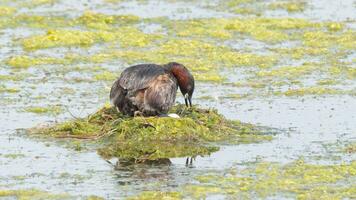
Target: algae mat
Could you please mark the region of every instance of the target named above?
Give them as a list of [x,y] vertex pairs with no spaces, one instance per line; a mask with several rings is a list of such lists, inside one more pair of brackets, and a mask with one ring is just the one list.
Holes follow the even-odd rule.
[[352,199],[356,198],[355,180],[356,176],[356,161],[349,164],[323,165],[309,164],[304,162],[304,160],[296,160],[298,161],[283,165],[279,163],[268,162],[250,163],[247,167],[237,166],[235,168],[221,172],[213,172],[195,177],[196,182],[193,184],[187,184],[174,191],[167,192],[155,191],[146,191],[137,196],[129,198],[133,200],[138,199],[205,199],[209,197],[224,197],[224,199],[267,199],[271,198],[282,199]]
[[198,107],[188,108],[181,104],[174,107],[171,111],[180,115],[180,118],[160,117],[128,117],[121,114],[113,107],[108,106],[104,107],[95,113],[87,117],[57,124],[47,127],[29,129],[31,134],[37,134],[59,138],[67,138],[87,140],[95,140],[102,144],[98,151],[100,155],[106,158],[117,157],[121,159],[130,160],[137,162],[142,162],[148,160],[155,160],[179,157],[188,157],[203,156],[219,150],[218,144],[225,143],[231,144],[260,142],[272,140],[273,135],[262,132],[262,128],[235,120],[228,120],[213,109],[203,109]]

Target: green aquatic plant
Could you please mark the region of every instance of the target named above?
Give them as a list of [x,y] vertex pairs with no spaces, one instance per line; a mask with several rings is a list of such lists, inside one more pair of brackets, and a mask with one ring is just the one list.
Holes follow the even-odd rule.
[[14,56],[9,58],[4,62],[8,65],[14,68],[24,68],[33,67],[38,65],[55,64],[65,64],[65,60],[49,57],[38,57],[20,56]]
[[121,46],[124,47],[134,46],[141,47],[145,46],[159,37],[158,35],[146,34],[133,27],[121,27],[114,30],[108,31],[99,30],[97,31],[66,30],[48,30],[46,34],[40,35],[31,36],[22,40],[23,47],[27,50],[33,50],[56,47],[71,46],[78,46],[87,47],[92,45],[96,43],[107,42],[111,42],[118,41]]
[[127,24],[138,23],[140,19],[138,16],[132,15],[108,15],[91,11],[87,11],[83,13],[83,15],[78,18],[77,21],[82,24],[90,28],[101,29],[108,29],[113,28],[107,25],[113,25],[118,24],[122,25]]
[[7,158],[15,159],[20,158],[24,158],[25,156],[25,155],[20,153],[18,154],[7,154],[1,155],[0,153],[0,156]]
[[[49,192],[33,189],[27,189],[23,190],[0,190],[0,198],[10,199],[27,200],[45,200],[43,199],[50,200],[66,200],[77,199],[80,197],[75,197],[68,194],[54,194]],[[87,197],[82,197],[79,199],[92,200],[103,200],[103,198],[96,196],[89,196]]]
[[316,83],[319,85],[335,85],[339,83],[340,83],[340,81],[332,79],[321,79],[323,80],[320,80]]
[[286,10],[289,12],[300,12],[305,10],[307,3],[303,1],[279,1],[271,3],[270,3],[268,7],[273,10],[277,9],[281,9]]
[[[187,195],[197,198],[203,198],[213,193],[222,195],[226,197],[253,198],[266,198],[276,196],[283,198],[312,199],[318,198],[329,199],[342,199],[355,197],[356,193],[355,186],[352,182],[356,175],[356,161],[349,164],[331,165],[323,165],[307,164],[302,160],[298,160],[292,163],[284,165],[276,163],[263,162],[248,166],[244,169],[238,171],[234,171],[224,175],[214,174],[208,175],[204,175],[196,177],[200,184],[186,185],[183,190],[188,193]],[[199,188],[197,191],[195,188]]]
[[16,93],[20,92],[20,90],[16,88],[11,88],[1,85],[0,86],[0,93]]
[[0,17],[2,16],[6,16],[11,15],[15,13],[16,9],[12,7],[8,7],[0,6]]
[[310,86],[312,87],[307,87],[295,89],[288,89],[287,91],[281,92],[275,92],[275,95],[295,96],[314,95],[330,95],[341,94],[345,93],[341,90],[331,88],[320,86]]
[[33,107],[28,107],[23,110],[26,112],[27,112],[39,114],[58,114],[62,112],[62,108],[59,106],[43,107],[39,107],[31,106]]
[[69,195],[65,194],[52,194],[47,192],[36,190],[28,189],[30,190],[0,190],[0,197],[9,198],[15,198],[21,200],[31,199],[34,200],[48,199],[53,200],[69,199],[71,198]]
[[11,73],[7,75],[0,75],[0,80],[3,81],[21,81],[25,79],[31,75],[27,73],[15,72],[13,73]]
[[287,30],[293,30],[297,31],[298,29],[319,27],[320,25],[318,23],[314,23],[304,19],[286,18],[250,18],[246,19],[237,18],[225,21],[225,29],[231,31],[235,31],[253,37],[254,39],[269,43],[274,43],[281,42],[289,40],[294,39],[289,36]]
[[161,195],[168,198],[173,194],[182,199],[203,199],[215,197],[217,195],[222,198],[227,199],[258,199],[275,198],[282,199],[286,198],[303,200],[306,199],[352,199],[356,197],[356,191],[354,181],[356,177],[356,161],[348,163],[323,165],[305,163],[304,160],[297,160],[287,164],[267,162],[261,162],[245,164],[241,166],[220,172],[211,172],[202,174],[195,177],[196,183],[188,183],[169,193],[155,191],[145,192],[130,198],[134,199],[139,199],[143,197],[150,197],[153,195]]
[[28,1],[27,2],[25,1],[20,3],[20,6],[25,7],[35,7],[44,5],[53,4],[57,2],[59,0],[32,0]]
[[104,72],[97,74],[94,76],[94,79],[100,81],[112,81],[116,79],[117,77],[118,76],[114,73],[108,71],[104,71]]
[[130,197],[126,199],[129,200],[150,200],[154,199],[171,200],[180,200],[182,199],[182,195],[178,192],[166,192],[150,191],[147,191],[143,192],[139,195],[134,197]]
[[333,22],[328,22],[330,23],[326,23],[326,26],[329,31],[339,31],[343,30],[344,26],[344,25],[343,23]]
[[355,48],[356,43],[356,39],[355,32],[350,30],[348,30],[342,33],[336,34],[335,34],[331,32],[317,31],[311,31],[305,32],[302,38],[303,42],[303,44],[310,47],[329,48],[333,47],[337,47],[340,49],[350,50],[354,50],[356,47]]
[[214,143],[251,143],[260,142],[272,139],[272,135],[263,134],[260,129],[252,125],[226,119],[215,110],[196,108],[188,109],[181,105],[177,105],[170,111],[179,114],[181,118],[159,117],[127,117],[117,112],[115,108],[111,107],[105,107],[86,118],[78,119],[54,125],[49,127],[35,128],[29,131],[32,133],[62,138],[92,139],[97,140],[101,139],[103,143],[102,147],[98,150],[99,154],[106,158],[115,157],[142,162],[148,160],[155,160],[176,157],[207,155],[219,149]]
[[278,53],[289,56],[295,59],[301,59],[306,57],[319,56],[323,56],[327,55],[331,53],[327,48],[317,47],[297,47],[293,48],[288,48],[272,49],[272,51],[278,52]]
[[297,77],[300,78],[300,76],[307,75],[312,73],[318,69],[318,64],[308,63],[306,63],[300,66],[288,66],[282,67],[268,71],[261,71],[257,72],[257,76],[262,77],[266,77],[285,78],[293,78]]

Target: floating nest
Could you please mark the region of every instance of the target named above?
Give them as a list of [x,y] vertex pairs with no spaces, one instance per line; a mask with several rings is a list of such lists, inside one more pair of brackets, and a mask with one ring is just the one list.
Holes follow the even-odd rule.
[[79,139],[84,142],[90,140],[100,141],[100,146],[97,152],[105,158],[117,157],[121,159],[139,161],[155,160],[179,157],[186,157],[203,156],[219,150],[218,144],[225,143],[231,144],[259,142],[272,139],[272,135],[262,133],[261,128],[235,120],[229,120],[221,115],[214,109],[204,109],[196,107],[187,109],[184,105],[177,105],[171,109],[170,113],[177,113],[181,118],[161,117],[127,117],[118,112],[115,108],[107,106],[101,109],[95,113],[85,118],[76,119],[50,126],[30,129],[29,133],[50,136],[57,138],[70,138]]

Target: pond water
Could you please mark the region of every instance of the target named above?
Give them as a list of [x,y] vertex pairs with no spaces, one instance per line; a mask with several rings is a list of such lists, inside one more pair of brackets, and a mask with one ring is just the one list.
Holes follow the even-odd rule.
[[[317,166],[351,163],[356,160],[356,152],[344,152],[344,147],[356,145],[356,100],[355,96],[356,62],[356,2],[352,0],[338,1],[315,0],[303,1],[302,8],[293,9],[302,1],[256,1],[252,0],[230,1],[148,1],[82,0],[78,1],[64,0],[41,0],[11,1],[3,0],[0,5],[0,190],[36,189],[56,193],[66,193],[80,199],[93,195],[108,199],[122,199],[139,194],[144,191],[182,191],[185,185],[198,184],[195,176],[213,173],[222,173],[248,163],[275,162],[282,166],[300,159]],[[126,66],[140,62],[165,62],[174,58],[190,67],[198,79],[193,102],[202,106],[215,108],[226,117],[279,130],[272,141],[254,144],[222,145],[220,151],[205,157],[197,157],[192,166],[186,167],[184,158],[172,158],[170,165],[147,166],[141,165],[116,168],[98,155],[94,148],[89,147],[79,151],[74,150],[69,141],[42,139],[26,135],[22,130],[46,123],[62,121],[77,117],[83,117],[96,111],[108,101],[108,93],[112,82]],[[290,25],[298,28],[280,28],[282,21],[288,18],[306,20]],[[209,199],[223,199],[229,197],[213,192],[205,197]],[[109,18],[113,15],[136,15],[135,19]],[[263,196],[259,198],[289,198],[278,193]],[[343,186],[352,188],[354,184],[348,178]],[[243,28],[234,19],[238,19],[250,25]],[[182,192],[187,199],[200,197]],[[90,32],[83,36],[69,31]],[[241,62],[231,58],[231,51],[238,57]],[[356,194],[351,192],[347,198],[355,198]],[[57,35],[53,30],[65,30]],[[98,16],[91,13],[101,13],[107,16]],[[269,22],[272,17],[278,21]],[[94,35],[102,30],[101,35]],[[286,6],[283,2],[292,3]],[[177,101],[183,102],[180,96]]]

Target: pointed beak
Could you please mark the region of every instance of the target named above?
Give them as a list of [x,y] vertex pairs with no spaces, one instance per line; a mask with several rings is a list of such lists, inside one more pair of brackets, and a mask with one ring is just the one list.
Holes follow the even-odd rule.
[[184,95],[185,103],[186,107],[192,107],[191,97],[187,94]]

